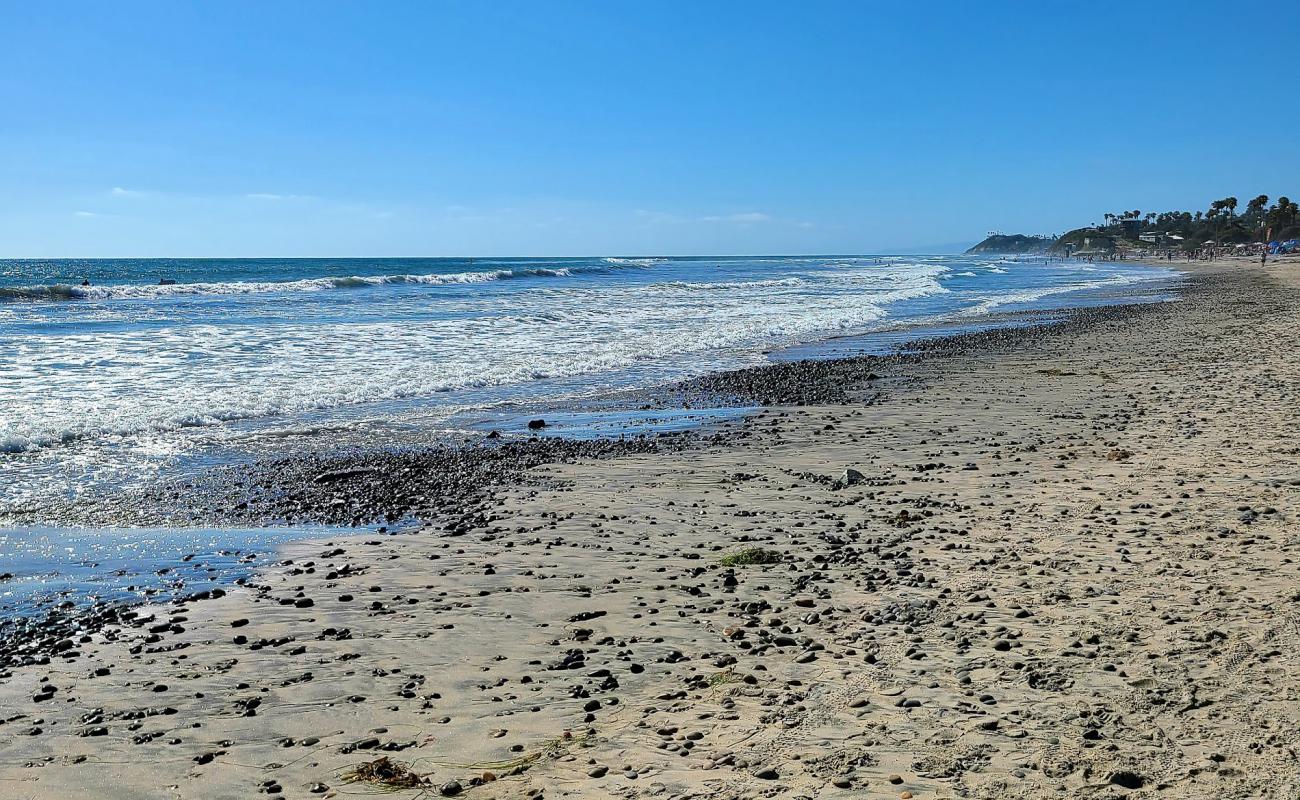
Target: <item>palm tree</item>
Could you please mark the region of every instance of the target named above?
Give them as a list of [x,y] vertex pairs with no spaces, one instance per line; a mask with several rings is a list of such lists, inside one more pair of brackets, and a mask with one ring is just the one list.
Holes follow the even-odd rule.
[[1218,211],[1227,211],[1226,216],[1222,217],[1216,213],[1213,216],[1223,221],[1216,227],[1216,232],[1215,237],[1216,243],[1221,243],[1223,238],[1223,226],[1233,219],[1235,209],[1237,205],[1237,197],[1230,196],[1211,204],[1214,209],[1217,205]]

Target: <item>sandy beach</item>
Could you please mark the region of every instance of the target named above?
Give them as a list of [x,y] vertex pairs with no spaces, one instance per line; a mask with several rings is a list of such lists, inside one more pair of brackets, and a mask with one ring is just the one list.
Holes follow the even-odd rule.
[[143,608],[140,619],[64,640],[54,652],[0,671],[0,797],[204,798],[393,796],[743,798],[1153,797],[1284,798],[1300,796],[1297,517],[1300,512],[1296,330],[1300,328],[1300,262],[1196,264],[1180,301],[1090,314],[1052,327],[938,341],[838,387],[833,404],[772,405],[708,446],[628,453],[531,468],[528,482],[494,491],[416,534],[362,536],[292,544],[277,567],[215,599]]

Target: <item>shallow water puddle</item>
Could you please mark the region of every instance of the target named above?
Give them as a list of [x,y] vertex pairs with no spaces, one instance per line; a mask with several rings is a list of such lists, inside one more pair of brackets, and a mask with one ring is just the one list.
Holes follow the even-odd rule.
[[35,526],[0,527],[0,618],[31,613],[53,604],[67,601],[164,599],[205,590],[250,575],[256,567],[275,557],[275,546],[288,541],[362,533],[371,529],[310,526],[255,528],[98,528]]
[[[481,417],[471,423],[471,428],[480,431],[497,431],[506,435],[530,434],[582,439],[629,437],[679,432],[707,426],[739,421],[747,415],[757,411],[757,407],[724,407],[720,408],[588,411],[541,413],[533,415],[510,412],[492,416]],[[529,423],[539,419],[545,422],[544,426],[530,430]]]

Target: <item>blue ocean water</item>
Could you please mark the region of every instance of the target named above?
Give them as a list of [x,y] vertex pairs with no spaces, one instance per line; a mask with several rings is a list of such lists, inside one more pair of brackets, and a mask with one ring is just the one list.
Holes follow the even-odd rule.
[[411,431],[453,430],[475,414],[509,403],[542,402],[652,384],[717,369],[761,364],[774,349],[917,325],[981,320],[999,312],[1063,307],[1150,287],[1175,278],[1171,271],[1124,263],[1090,263],[961,256],[458,259],[201,259],[0,261],[0,513],[31,508],[49,494],[67,496],[115,481],[140,480],[201,454],[237,453],[323,435],[331,440],[358,430],[378,431],[397,441]]

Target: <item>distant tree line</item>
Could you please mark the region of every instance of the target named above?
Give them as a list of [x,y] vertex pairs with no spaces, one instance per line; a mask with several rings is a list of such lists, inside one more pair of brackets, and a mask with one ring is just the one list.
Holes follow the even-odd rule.
[[1104,224],[1091,226],[1101,233],[1120,238],[1134,238],[1143,233],[1173,234],[1183,237],[1184,246],[1190,248],[1199,246],[1208,241],[1226,244],[1257,242],[1266,237],[1272,241],[1283,241],[1300,237],[1300,206],[1284,195],[1271,204],[1269,196],[1261,194],[1250,200],[1242,213],[1238,214],[1239,199],[1232,196],[1213,201],[1205,211],[1172,211],[1145,214],[1139,210],[1104,214]]
[[[1127,210],[1103,215],[1104,222],[1072,230],[1058,237],[1033,236],[993,233],[966,252],[1022,254],[1046,253],[1061,255],[1082,253],[1111,254],[1120,249],[1158,247],[1164,248],[1179,247],[1190,251],[1204,247],[1208,241],[1221,246],[1262,242],[1285,242],[1300,238],[1300,206],[1285,195],[1270,203],[1269,196],[1261,194],[1248,201],[1242,213],[1238,213],[1239,199],[1231,196],[1213,201],[1205,211],[1173,211],[1144,213],[1140,210]],[[1158,234],[1154,237],[1141,238],[1144,234]]]

